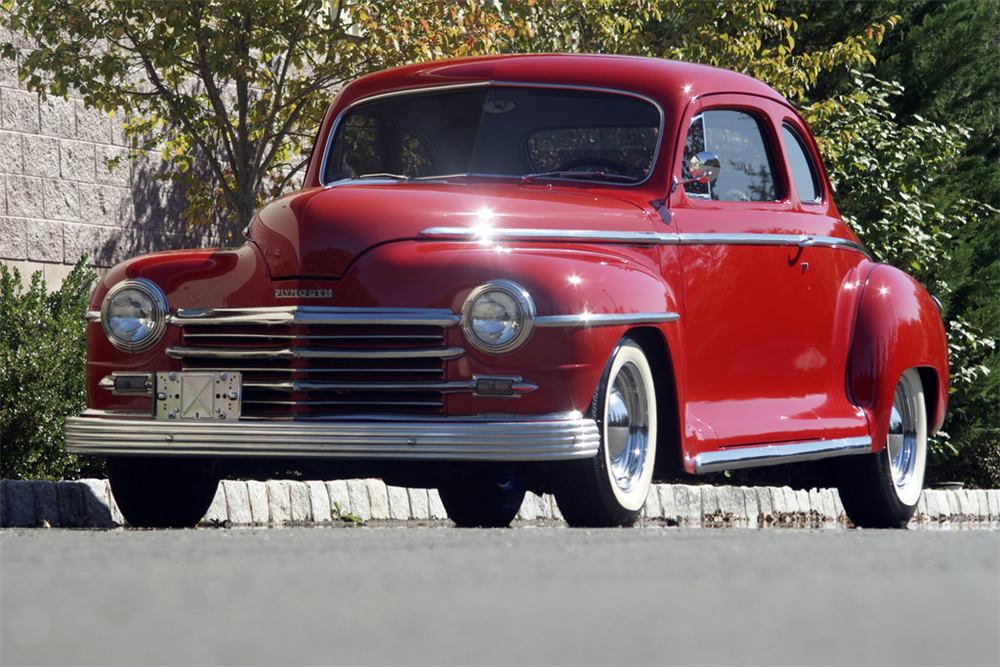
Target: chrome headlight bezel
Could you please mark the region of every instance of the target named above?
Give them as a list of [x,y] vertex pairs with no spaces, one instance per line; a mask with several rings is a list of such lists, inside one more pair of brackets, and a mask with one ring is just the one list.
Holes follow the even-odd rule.
[[[510,353],[522,347],[530,337],[533,331],[536,312],[534,303],[529,293],[523,287],[509,280],[491,280],[473,289],[468,296],[463,306],[461,326],[466,339],[474,347],[483,352],[496,355]],[[504,332],[498,339],[491,340],[483,334],[481,327],[474,316],[474,309],[485,302],[492,295],[506,302],[504,306],[512,306],[515,312],[508,325],[503,326]]]
[[[101,308],[101,322],[103,331],[110,342],[118,349],[133,353],[147,350],[159,342],[165,332],[168,309],[166,298],[162,290],[152,281],[142,278],[123,280],[110,289],[103,301]],[[145,324],[145,332],[139,337],[127,338],[116,333],[116,328],[120,331],[122,327],[113,327],[110,321],[113,316],[110,311],[116,298],[122,298],[125,291],[133,291],[138,299],[143,299],[148,303],[149,314],[144,317],[151,321]]]

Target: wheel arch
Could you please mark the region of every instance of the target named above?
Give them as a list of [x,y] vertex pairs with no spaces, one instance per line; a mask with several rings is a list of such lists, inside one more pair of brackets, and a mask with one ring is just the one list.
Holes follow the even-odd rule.
[[922,286],[902,271],[888,265],[876,265],[869,275],[859,302],[848,366],[847,387],[853,402],[865,411],[868,416],[874,451],[880,451],[885,443],[888,420],[898,379],[909,368],[917,369],[923,384],[928,413],[928,433],[932,434],[941,428],[947,405],[948,379],[948,354],[943,322],[934,301]]
[[[931,435],[939,429],[941,424],[935,421],[934,416],[939,413],[939,407],[943,416],[945,406],[941,407],[941,383],[936,368],[923,366],[916,368],[920,378],[923,389],[926,409],[929,417],[928,430],[928,435]],[[947,391],[947,381],[945,384],[945,391]]]
[[683,471],[683,465],[680,434],[680,417],[677,386],[677,376],[670,345],[663,331],[654,327],[636,327],[628,331],[624,337],[632,339],[642,348],[653,371],[657,402],[658,435],[657,440],[657,458],[654,469],[654,479],[671,479]]

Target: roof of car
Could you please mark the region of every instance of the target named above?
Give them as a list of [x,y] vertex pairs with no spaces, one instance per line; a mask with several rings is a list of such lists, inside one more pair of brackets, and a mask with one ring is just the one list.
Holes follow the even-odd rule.
[[[675,124],[691,100],[711,94],[740,93],[764,97],[790,106],[783,97],[763,82],[733,71],[704,65],[646,57],[599,54],[512,54],[427,62],[380,71],[360,78],[345,86],[331,104],[317,136],[313,155],[321,155],[332,131],[335,119],[346,107],[371,96],[433,87],[496,83],[563,86],[623,91],[645,96],[659,103],[666,114],[675,116],[667,120]],[[303,181],[307,187],[319,185],[321,159],[312,159]]]
[[666,102],[681,98],[689,99],[712,93],[747,93],[784,101],[782,97],[769,86],[751,77],[725,69],[678,61],[643,57],[600,54],[514,54],[427,62],[382,71],[360,78],[342,91],[340,103],[348,103],[372,94],[451,84],[457,85],[486,81],[495,82],[569,85],[630,91]]

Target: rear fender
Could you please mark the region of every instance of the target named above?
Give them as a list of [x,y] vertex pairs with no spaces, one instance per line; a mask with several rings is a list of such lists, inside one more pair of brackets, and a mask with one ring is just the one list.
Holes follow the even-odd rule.
[[948,362],[946,338],[941,316],[934,301],[922,286],[902,271],[888,265],[876,265],[870,273],[860,300],[849,362],[847,384],[852,400],[868,414],[874,451],[879,451],[884,447],[896,384],[903,372],[909,368],[918,368],[923,381],[929,419],[929,433],[936,432],[942,425],[947,405],[948,383]]

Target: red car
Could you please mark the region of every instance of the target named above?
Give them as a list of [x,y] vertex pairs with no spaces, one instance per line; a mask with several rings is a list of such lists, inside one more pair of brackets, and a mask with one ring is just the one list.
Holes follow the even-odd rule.
[[744,75],[699,65],[644,58],[588,55],[520,55],[433,62],[376,73],[348,84],[334,100],[318,132],[303,189],[264,206],[249,224],[242,247],[161,253],[138,257],[113,268],[97,286],[88,318],[88,411],[65,425],[69,452],[106,455],[112,490],[127,521],[136,526],[189,526],[201,520],[223,476],[266,477],[283,474],[326,479],[376,476],[396,485],[437,488],[450,517],[461,526],[505,526],[514,518],[526,489],[554,493],[566,521],[580,527],[635,523],[654,479],[831,458],[847,514],[859,526],[904,526],[922,490],[928,436],[943,424],[948,391],[947,345],[937,302],[905,273],[876,261],[839,217],[814,139],[796,110],[770,87]]

